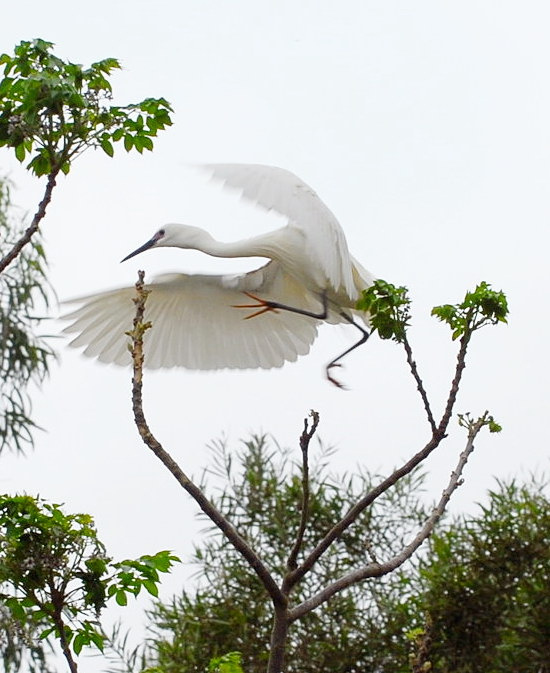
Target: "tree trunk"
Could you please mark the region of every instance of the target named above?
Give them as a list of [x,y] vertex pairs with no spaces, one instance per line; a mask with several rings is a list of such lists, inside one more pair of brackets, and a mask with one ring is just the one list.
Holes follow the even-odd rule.
[[271,637],[269,659],[267,669],[267,673],[283,673],[283,668],[289,622],[286,607],[275,606],[275,612]]

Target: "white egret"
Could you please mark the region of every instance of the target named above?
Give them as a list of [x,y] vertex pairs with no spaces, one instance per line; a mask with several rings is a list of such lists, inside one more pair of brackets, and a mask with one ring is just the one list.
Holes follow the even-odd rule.
[[[274,368],[309,352],[322,320],[331,324],[351,322],[361,331],[361,339],[327,365],[327,378],[338,385],[329,371],[341,358],[366,340],[369,332],[355,320],[367,323],[365,315],[353,310],[359,295],[375,278],[350,255],[343,231],[335,217],[312,189],[293,174],[280,168],[257,165],[218,164],[205,167],[228,186],[242,190],[242,197],[288,217],[288,226],[244,240],[228,243],[216,241],[209,233],[197,227],[179,224],[168,224],[162,227],[145,243],[122,261],[151,248],[174,247],[197,250],[216,257],[265,257],[271,261],[258,269],[239,275],[193,275],[178,273],[161,275],[146,286],[152,291],[147,300],[145,318],[153,323],[153,329],[146,331],[144,345],[146,366],[150,368],[182,367],[201,370],[228,368]],[[86,346],[84,353],[101,361],[121,365],[131,364],[125,333],[131,327],[134,311],[135,288],[127,287],[73,300],[83,305],[64,317],[74,321],[63,331],[78,334],[71,346]]]

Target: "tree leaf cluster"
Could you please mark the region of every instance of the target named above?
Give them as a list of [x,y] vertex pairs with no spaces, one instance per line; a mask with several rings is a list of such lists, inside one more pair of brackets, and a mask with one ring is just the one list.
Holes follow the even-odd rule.
[[500,322],[507,323],[508,306],[505,294],[501,291],[494,291],[487,282],[483,281],[477,285],[474,291],[467,292],[463,301],[455,305],[448,304],[434,307],[431,314],[450,326],[453,340],[489,324],[495,325]]
[[136,596],[144,589],[154,596],[158,596],[159,574],[167,572],[179,559],[168,551],[161,551],[154,555],[145,555],[137,559],[114,562],[106,554],[105,547],[98,538],[92,517],[86,514],[65,514],[60,506],[29,496],[1,496],[0,501],[0,587],[4,607],[8,610],[12,619],[23,627],[41,628],[40,638],[54,637],[60,640],[64,652],[70,662],[67,650],[70,645],[75,654],[79,654],[84,646],[94,646],[103,652],[106,638],[99,622],[99,615],[113,595],[120,605],[127,604],[127,593]]
[[[468,291],[463,301],[456,304],[447,304],[434,307],[431,314],[451,327],[453,341],[488,324],[506,323],[508,312],[507,298],[503,292],[493,290],[487,282],[483,281],[476,286],[475,291]],[[410,310],[411,303],[405,286],[398,287],[381,279],[376,279],[368,289],[364,290],[356,305],[357,309],[369,313],[369,318],[372,329],[377,332],[382,339],[392,339],[398,342],[406,342],[406,331],[410,324],[411,315]]]
[[4,69],[4,76],[0,82],[0,146],[11,147],[20,163],[30,158],[27,168],[38,176],[56,174],[59,170],[68,174],[73,159],[88,147],[100,148],[111,158],[114,154],[114,144],[121,142],[127,152],[136,149],[139,153],[153,149],[153,139],[159,131],[171,125],[171,107],[164,98],[148,98],[140,102],[121,106],[112,104],[112,87],[109,77],[121,67],[117,59],[109,58],[93,63],[87,68],[60,58],[53,53],[53,43],[40,39],[19,42],[12,55],[5,53],[0,56],[0,64]]
[[367,290],[363,290],[361,298],[357,302],[356,308],[369,313],[371,327],[383,339],[392,339],[397,342],[403,342],[411,317],[410,308],[411,302],[408,296],[407,288],[403,286],[399,287],[381,279],[377,279]]

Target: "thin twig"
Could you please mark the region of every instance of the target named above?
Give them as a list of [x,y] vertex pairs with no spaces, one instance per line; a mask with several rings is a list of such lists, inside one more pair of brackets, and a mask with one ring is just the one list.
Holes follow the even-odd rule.
[[438,432],[443,436],[445,433],[451,418],[454,406],[458,393],[461,379],[466,365],[465,360],[468,346],[473,332],[468,328],[464,333],[460,341],[460,348],[457,357],[457,362],[455,370],[455,375],[452,382],[446,406],[438,427]]
[[412,374],[417,384],[417,389],[420,393],[432,432],[436,433],[437,427],[431,409],[431,408],[423,382],[419,374],[415,360],[413,359],[413,355],[411,347],[406,337],[402,341],[407,356],[407,360]]
[[128,333],[132,340],[131,352],[133,363],[132,400],[135,423],[143,441],[147,446],[171,473],[178,482],[193,498],[202,510],[222,532],[235,548],[246,560],[262,582],[275,605],[286,607],[287,600],[266,567],[262,562],[259,557],[224,516],[207,498],[201,490],[183,471],[176,462],[162,446],[154,436],[149,428],[143,412],[142,387],[144,354],[143,349],[143,336],[146,330],[150,328],[152,324],[143,322],[145,303],[148,292],[143,285],[144,271],[138,271],[139,279],[136,285],[138,297],[133,301],[137,304],[133,330]]
[[309,515],[309,501],[310,497],[309,482],[309,467],[308,458],[309,444],[315,433],[319,423],[320,418],[318,412],[311,410],[310,415],[313,420],[311,428],[308,427],[308,420],[304,418],[304,429],[300,437],[300,446],[302,454],[302,494],[301,515],[298,533],[293,547],[288,558],[287,567],[290,570],[294,570],[297,566],[297,557],[303,543],[304,536]]
[[437,522],[441,517],[453,493],[462,482],[461,476],[466,463],[474,448],[474,441],[481,428],[487,423],[487,412],[481,418],[470,426],[466,446],[460,455],[458,463],[455,469],[451,474],[450,480],[439,501],[417,535],[402,551],[387,562],[379,563],[370,563],[363,567],[346,574],[316,594],[289,611],[289,621],[295,621],[328,600],[337,593],[350,586],[367,578],[380,577],[393,571],[409,559],[420,546],[431,534]]
[[40,222],[45,216],[47,207],[51,200],[53,190],[56,184],[56,179],[60,169],[56,168],[49,175],[44,195],[33,218],[31,223],[19,240],[15,243],[13,247],[0,261],[0,273],[4,271],[8,265],[14,261],[20,253],[23,248],[29,243],[32,237],[38,230]]

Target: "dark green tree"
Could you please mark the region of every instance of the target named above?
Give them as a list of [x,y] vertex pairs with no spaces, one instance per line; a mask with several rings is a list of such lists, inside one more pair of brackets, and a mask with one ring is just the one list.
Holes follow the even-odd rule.
[[432,537],[429,552],[421,563],[418,584],[419,600],[413,602],[417,623],[427,616],[429,645],[426,655],[434,670],[443,673],[549,673],[550,665],[550,501],[547,482],[534,480],[522,486],[515,481],[498,483],[498,488],[489,492],[487,503],[476,516],[461,516]]
[[[0,275],[0,452],[6,448],[21,452],[32,443],[32,435],[35,425],[31,417],[31,406],[27,390],[30,383],[39,385],[47,375],[53,352],[46,340],[36,335],[48,304],[48,289],[45,254],[39,237],[35,236],[17,257],[13,264]],[[7,253],[21,236],[23,225],[14,218],[10,205],[10,193],[8,181],[0,179],[0,257]]]
[[[245,673],[263,673],[267,663],[266,647],[272,626],[272,613],[269,599],[256,575],[217,529],[210,528],[194,553],[199,588],[194,591],[184,591],[169,604],[157,603],[151,615],[153,635],[150,642],[153,659],[163,673],[203,673],[210,659],[232,650],[241,651]],[[405,634],[409,626],[400,607],[406,587],[399,574],[393,574],[375,583],[355,584],[333,597],[322,611],[311,612],[298,622],[289,635],[287,673],[395,671],[399,662],[407,662],[408,644]],[[222,490],[212,496],[212,501],[239,530],[246,531],[247,541],[280,577],[284,576],[289,546],[300,528],[302,481],[299,464],[292,462],[289,452],[281,449],[263,435],[246,442],[240,451],[231,452],[221,443],[214,447],[214,475]],[[295,600],[301,602],[353,568],[359,558],[369,562],[397,554],[428,514],[428,509],[422,501],[422,475],[415,471],[368,509],[317,564],[302,585],[296,588]],[[331,452],[320,450],[309,480],[309,525],[304,537],[304,545],[308,548],[314,545],[327,529],[353,506],[360,494],[370,490],[379,477],[362,470],[352,475],[335,476],[329,473],[328,462]]]
[[[128,595],[138,596],[142,589],[157,597],[160,573],[168,572],[176,558],[167,551],[114,563],[106,554],[105,548],[99,539],[92,518],[86,514],[67,514],[59,507],[29,496],[1,496],[0,501],[0,594],[5,609],[22,634],[26,632],[35,644],[38,631],[40,640],[51,636],[51,641],[57,641],[72,673],[77,672],[77,663],[74,655],[78,655],[84,646],[94,646],[103,652],[107,639],[102,629],[99,618],[108,601],[113,598],[119,605],[127,605]],[[11,665],[18,661],[12,657]]]
[[[479,513],[446,520],[421,557],[375,584],[356,585],[335,597],[321,614],[310,614],[290,633],[287,671],[312,672],[322,670],[370,673],[381,671],[400,673],[438,671],[442,673],[547,673],[550,669],[548,646],[550,635],[550,502],[547,482],[534,480],[521,486],[515,481],[498,483]],[[259,673],[265,670],[265,643],[271,629],[270,606],[259,580],[218,532],[209,528],[208,537],[195,547],[198,589],[183,592],[168,603],[157,603],[150,615],[152,636],[149,642],[149,656],[162,672],[202,673],[210,657],[234,648],[241,651],[246,673]],[[254,531],[251,541],[261,557],[270,560],[284,572],[284,559],[277,550],[283,549],[298,524],[299,513],[293,504],[300,489],[289,455],[263,437],[251,439],[233,459],[222,444],[216,447],[216,476],[223,476],[226,486],[212,500],[239,525]],[[426,507],[420,498],[422,476],[411,475],[401,486],[400,492],[361,521],[361,527],[316,568],[307,592],[340,576],[358,554],[391,553],[425,516]],[[377,478],[364,473],[352,478],[328,475],[323,462],[311,481],[313,508],[311,535],[315,535],[356,497],[355,490]]]

